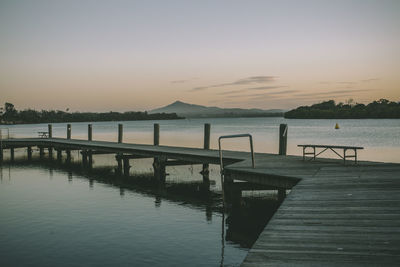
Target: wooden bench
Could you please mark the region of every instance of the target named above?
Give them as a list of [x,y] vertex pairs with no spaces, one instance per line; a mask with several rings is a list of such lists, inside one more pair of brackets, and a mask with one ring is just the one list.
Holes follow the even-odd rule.
[[[349,146],[328,145],[320,145],[307,144],[303,145],[298,145],[298,147],[302,147],[303,149],[303,160],[307,159],[306,158],[306,155],[312,155],[312,157],[310,160],[314,159],[314,161],[316,157],[321,154],[327,150],[331,150],[332,151],[342,159],[344,160],[344,164],[346,164],[346,159],[350,158],[354,158],[355,162],[356,165],[357,163],[357,150],[361,149],[365,149],[363,147]],[[353,150],[355,154],[348,155],[346,154],[347,150]],[[343,156],[336,151],[336,150],[340,150],[341,148],[343,151]],[[308,148],[312,148],[314,150],[311,152],[307,152],[306,149]],[[317,148],[319,148],[324,149],[318,153],[317,152]]]
[[38,134],[39,138],[48,138],[49,136],[48,137],[48,132],[44,131],[39,131]]

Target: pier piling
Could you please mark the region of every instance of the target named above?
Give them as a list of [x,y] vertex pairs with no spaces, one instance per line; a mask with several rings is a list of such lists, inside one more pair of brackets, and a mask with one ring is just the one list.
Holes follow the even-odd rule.
[[[50,124],[48,124],[48,138],[52,138],[52,125]],[[48,147],[49,159],[52,160],[53,156],[53,149],[52,147]]]
[[287,139],[288,125],[286,124],[280,124],[279,135],[279,155],[286,155],[287,153]]
[[2,131],[0,128],[0,164],[3,160],[3,148],[2,135]]
[[71,139],[71,124],[67,124],[67,139]]
[[278,201],[281,202],[285,199],[286,195],[286,189],[278,189]]
[[39,151],[40,159],[43,159],[44,157],[44,147],[39,147]]
[[60,164],[62,160],[62,150],[61,149],[57,149],[57,160]]
[[123,141],[123,124],[118,124],[118,143],[122,143]]
[[87,166],[88,162],[88,154],[86,150],[82,150],[81,152],[82,158],[82,164],[85,168]]
[[14,153],[14,148],[10,148],[10,160],[13,161],[14,161],[15,156]]
[[[85,150],[86,159],[88,164],[85,164],[90,168],[92,167],[93,159],[92,151],[90,150],[86,151]],[[88,124],[88,141],[92,141],[92,124]]]
[[[66,160],[67,164],[70,164],[71,162],[71,152],[68,148],[66,151],[66,157],[67,155]],[[67,139],[71,139],[71,124],[67,124]]]
[[88,124],[88,141],[92,141],[92,124]]
[[160,142],[160,127],[158,123],[155,123],[154,126],[154,133],[153,138],[154,136],[154,140],[153,144],[156,146],[158,146]]
[[28,160],[31,160],[32,158],[32,149],[29,145],[29,147],[27,147],[27,154]]
[[[166,174],[166,163],[167,159],[164,155],[160,157],[155,157],[153,163],[154,175],[157,180],[161,182],[165,182]],[[154,126],[153,143],[155,146],[159,146],[160,142],[160,127],[158,123],[155,123]]]
[[[205,123],[207,124],[204,124],[204,144],[203,148],[206,150],[209,150],[210,148],[210,134],[211,126],[209,123]],[[202,169],[201,173],[203,177],[203,182],[206,183],[206,184],[209,190],[210,181],[209,180],[209,164],[207,163],[202,165]]]
[[123,158],[123,166],[124,176],[128,177],[129,175],[129,171],[131,166],[130,166],[129,162],[129,158]]

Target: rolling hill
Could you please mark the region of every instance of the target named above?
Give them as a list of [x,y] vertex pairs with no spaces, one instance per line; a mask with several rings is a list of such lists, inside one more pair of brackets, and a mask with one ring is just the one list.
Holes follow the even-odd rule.
[[173,103],[163,107],[148,111],[149,114],[156,113],[175,113],[179,116],[182,116],[188,118],[214,117],[264,117],[279,116],[283,116],[284,110],[276,109],[265,110],[259,109],[250,109],[232,108],[228,108],[210,107],[186,103],[179,101]]

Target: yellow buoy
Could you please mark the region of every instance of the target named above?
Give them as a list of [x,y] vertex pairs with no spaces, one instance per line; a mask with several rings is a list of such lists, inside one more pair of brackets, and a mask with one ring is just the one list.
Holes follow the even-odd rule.
[[338,122],[337,124],[336,122],[335,129],[340,129]]

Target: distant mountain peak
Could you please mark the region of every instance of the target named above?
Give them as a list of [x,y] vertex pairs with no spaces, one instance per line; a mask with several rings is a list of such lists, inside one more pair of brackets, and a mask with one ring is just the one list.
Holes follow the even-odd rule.
[[188,105],[188,104],[183,102],[179,100],[176,101],[169,105],[169,106],[176,105],[182,105],[183,104]]
[[188,103],[178,100],[168,105],[149,111],[149,113],[175,113],[180,116],[189,117],[229,117],[252,116],[250,115],[259,116],[264,114],[266,115],[274,113],[283,113],[283,110],[271,110],[251,109],[229,108],[210,107]]

